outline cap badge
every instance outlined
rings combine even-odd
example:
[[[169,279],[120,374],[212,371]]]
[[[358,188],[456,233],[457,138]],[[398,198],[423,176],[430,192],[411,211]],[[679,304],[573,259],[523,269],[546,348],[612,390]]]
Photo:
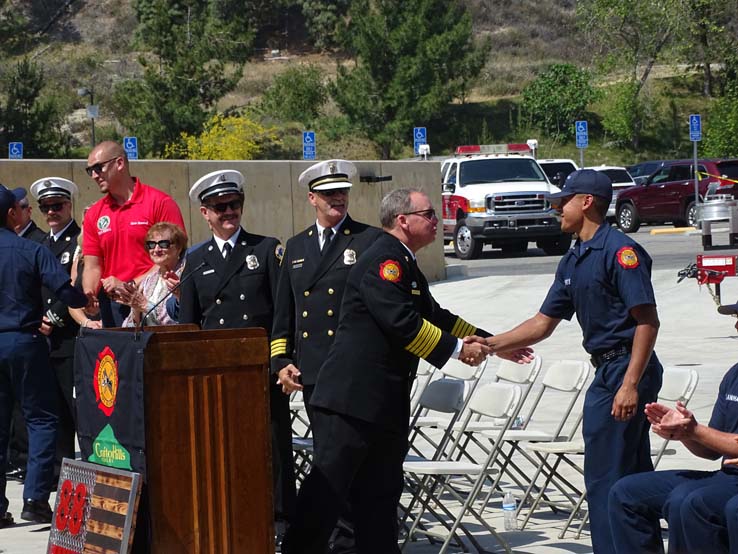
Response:
[[[335,174],[337,171],[337,167],[335,163],[334,162],[330,162],[328,165],[328,169],[331,174]]]
[[[224,173],[220,175],[218,179],[221,182],[225,182],[227,179],[226,174]]]
[[[398,262],[394,260],[387,260],[380,264],[379,272],[381,279],[392,282],[396,282],[400,281],[402,274],[400,266]]]
[[[626,246],[617,251],[617,261],[623,268],[628,269],[633,269],[639,267],[639,262],[638,257],[635,251],[632,247]]]
[[[344,264],[347,265],[352,265],[356,263],[356,253],[354,250],[350,249],[346,249],[344,252]]]
[[[258,268],[259,264],[258,260],[256,256],[252,254],[251,254],[246,257],[246,263],[249,270],[254,270]]]

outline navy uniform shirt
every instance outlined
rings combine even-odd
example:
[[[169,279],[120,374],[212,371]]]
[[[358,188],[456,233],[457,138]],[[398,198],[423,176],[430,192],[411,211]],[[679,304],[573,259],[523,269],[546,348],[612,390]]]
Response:
[[[43,286],[53,291],[57,291],[70,281],[70,277],[49,249],[37,243],[17,236],[14,232],[6,228],[0,228],[0,303],[0,332],[11,331],[35,331],[39,329],[44,311],[41,292]]]
[[[597,229],[593,238],[584,244],[583,252],[579,252],[579,241],[562,258],[558,266],[554,281],[540,309],[541,313],[552,318],[570,320],[575,312],[583,332],[583,347],[590,354],[600,354],[623,344],[632,343],[637,321],[628,312],[638,305],[656,305],[651,279],[652,260],[641,246],[621,232],[604,223]]]
[[[719,387],[719,391],[718,396],[714,405],[709,425],[709,427],[723,432],[729,433],[738,434],[738,363],[730,368],[723,378]],[[738,468],[732,467],[733,470],[738,471]]]

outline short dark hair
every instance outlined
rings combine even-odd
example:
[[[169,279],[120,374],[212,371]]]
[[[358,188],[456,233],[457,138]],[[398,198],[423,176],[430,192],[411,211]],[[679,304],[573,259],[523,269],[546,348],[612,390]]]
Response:
[[[603,220],[606,218],[607,214],[610,204],[610,200],[605,198],[601,196],[593,195],[595,209],[598,214]]]

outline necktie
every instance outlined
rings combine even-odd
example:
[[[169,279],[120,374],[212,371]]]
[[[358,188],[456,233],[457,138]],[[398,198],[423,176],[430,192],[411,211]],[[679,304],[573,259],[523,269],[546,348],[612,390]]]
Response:
[[[232,249],[232,245],[228,242],[226,242],[223,247],[223,251],[222,249],[224,259],[228,259]]]
[[[333,231],[331,227],[328,227],[323,230],[323,245],[321,251],[321,253],[325,251],[334,235]]]

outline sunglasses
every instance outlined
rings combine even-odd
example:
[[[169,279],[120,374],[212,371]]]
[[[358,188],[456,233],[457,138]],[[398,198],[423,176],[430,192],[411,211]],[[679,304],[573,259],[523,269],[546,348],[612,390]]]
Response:
[[[105,161],[94,164],[85,168],[86,173],[92,178],[93,173],[101,174],[104,169],[104,166],[113,161],[118,159],[120,157],[118,156]]]
[[[39,210],[43,213],[47,213],[52,211],[57,212],[61,211],[65,203],[63,201],[58,203],[39,205]]]
[[[348,194],[349,188],[345,186],[344,188],[340,188],[325,190],[320,190],[314,191],[322,195],[320,196],[331,197],[338,194]]]
[[[242,207],[241,200],[237,199],[229,202],[216,203],[212,204],[206,204],[205,207],[217,213],[224,213],[229,208],[234,211],[236,211]]]
[[[403,215],[419,215],[425,219],[430,221],[436,218],[436,214],[435,209],[430,209],[413,211],[404,213]]]
[[[165,239],[164,240],[154,241],[147,241],[144,243],[147,250],[153,250],[157,245],[161,249],[165,250],[170,248],[172,244],[172,240]]]

